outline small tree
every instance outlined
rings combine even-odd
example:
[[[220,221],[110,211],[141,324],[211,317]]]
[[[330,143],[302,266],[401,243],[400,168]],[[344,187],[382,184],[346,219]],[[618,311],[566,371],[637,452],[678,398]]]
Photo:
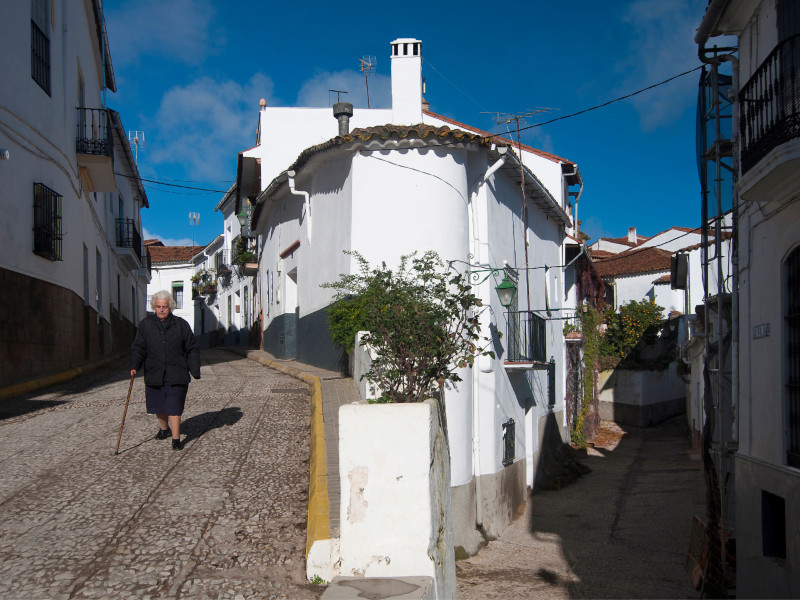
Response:
[[[607,327],[602,346],[602,354],[623,358],[645,345],[654,343],[664,322],[662,315],[663,309],[650,299],[641,301],[632,301],[620,307],[619,312],[612,309],[607,310],[604,316],[604,320]]]
[[[420,402],[448,383],[461,381],[455,369],[473,365],[476,356],[486,355],[494,357],[494,353],[487,350],[490,339],[479,335],[479,322],[475,311],[482,303],[472,292],[466,275],[446,269],[436,252],[428,252],[418,258],[416,253],[403,257],[397,271],[389,270],[384,262],[380,268],[371,269],[367,261],[358,252],[347,252],[355,257],[360,267],[360,273],[340,276],[339,281],[322,285],[337,290],[336,303],[328,311],[330,328],[333,341],[352,351],[357,331],[367,331],[361,344],[372,346],[376,354],[370,369],[364,376],[383,392],[382,402]]]

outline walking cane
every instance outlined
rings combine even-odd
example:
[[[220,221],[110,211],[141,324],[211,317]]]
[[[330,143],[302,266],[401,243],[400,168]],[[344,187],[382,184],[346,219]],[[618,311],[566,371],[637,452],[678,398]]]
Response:
[[[125,405],[121,424],[115,450],[115,455],[119,455],[118,454],[119,447],[124,425],[126,415],[130,398],[133,383],[135,374],[131,376],[131,378],[128,393]]]

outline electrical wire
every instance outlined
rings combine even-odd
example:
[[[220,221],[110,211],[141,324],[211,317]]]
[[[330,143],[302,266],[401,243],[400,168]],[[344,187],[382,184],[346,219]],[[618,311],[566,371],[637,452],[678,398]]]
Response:
[[[174,187],[183,189],[207,192],[212,193],[227,193],[228,190],[220,190],[175,184],[151,179],[124,174],[115,171],[115,174],[124,177],[131,179],[135,179],[139,181],[170,187]]]

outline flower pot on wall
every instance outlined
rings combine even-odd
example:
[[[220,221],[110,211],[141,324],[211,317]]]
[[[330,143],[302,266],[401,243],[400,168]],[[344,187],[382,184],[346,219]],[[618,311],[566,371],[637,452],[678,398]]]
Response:
[[[434,399],[420,403],[402,404],[348,404],[339,408],[339,451],[341,486],[340,539],[340,574],[346,576],[377,577],[428,576],[434,579],[437,598],[456,598],[456,587],[450,495],[450,464],[445,434],[440,425],[439,408]]]

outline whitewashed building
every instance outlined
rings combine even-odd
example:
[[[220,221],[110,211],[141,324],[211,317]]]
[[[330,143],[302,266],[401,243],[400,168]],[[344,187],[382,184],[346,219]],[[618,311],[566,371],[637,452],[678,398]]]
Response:
[[[725,473],[724,458],[717,449],[724,448],[733,460],[735,510],[729,510],[724,501],[730,490],[719,488],[723,500],[721,526],[735,538],[736,597],[800,597],[800,425],[800,127],[800,4],[786,0],[746,1],[712,0],[694,38],[700,46],[700,55],[712,73],[731,63],[734,134],[732,146],[737,195],[733,198],[738,247],[734,260],[734,283],[730,300],[732,319],[732,412],[716,422],[714,455],[718,469]],[[739,52],[714,50],[712,36],[735,35]]]
[[[475,273],[477,292],[485,304],[484,332],[492,336],[498,359],[481,358],[474,369],[459,372],[464,382],[445,392],[451,460],[451,486],[456,546],[466,553],[475,553],[485,536],[498,536],[534,485],[543,436],[568,437],[564,419],[564,344],[562,315],[575,313],[565,300],[565,238],[572,231],[571,194],[577,195],[582,184],[577,164],[525,146],[520,150],[509,142],[423,109],[420,40],[402,39],[391,42],[392,109],[355,109],[340,103],[329,109],[273,108],[262,106],[257,146],[242,153],[244,163],[261,167],[240,169],[239,188],[245,190],[259,188],[252,216],[253,227],[260,236],[260,304],[263,315],[263,348],[275,355],[338,370],[346,361],[343,350],[331,345],[325,310],[332,302],[332,291],[319,287],[358,267],[344,250],[357,250],[372,264],[396,265],[402,255],[433,250],[462,271]],[[500,304],[494,288],[506,274],[517,283],[518,293],[509,313]],[[525,191],[525,212],[520,184],[522,178]]]
[[[239,194],[238,188],[235,184],[222,198],[214,210],[222,213],[224,220],[224,230],[220,247],[213,256],[213,267],[216,273],[218,282],[217,301],[220,310],[222,327],[226,330],[225,345],[248,345],[251,337],[251,329],[260,330],[258,319],[260,305],[256,287],[257,259],[256,236],[249,229],[249,212],[252,208],[247,199]],[[240,174],[243,162],[240,154],[239,163]],[[253,341],[257,342],[261,337],[257,334]]]
[[[0,77],[0,234],[3,249],[0,258],[0,358],[0,385],[70,369],[85,362],[129,350],[137,322],[145,315],[145,295],[149,274],[143,255],[140,209],[149,207],[119,114],[110,109],[105,94],[117,91],[100,0],[79,0],[73,3],[33,0],[26,2],[5,2],[0,9],[0,55],[4,57]],[[19,335],[20,323],[25,323],[24,335]]]
[[[203,246],[164,246],[161,242],[154,240],[148,240],[146,246],[150,259],[152,270],[151,280],[147,288],[147,310],[151,312],[150,301],[153,295],[160,291],[167,291],[171,294],[176,306],[174,314],[186,320],[197,334],[195,323],[195,309],[193,297],[193,291],[194,283],[192,279],[197,270],[193,261],[194,257],[203,251]]]

